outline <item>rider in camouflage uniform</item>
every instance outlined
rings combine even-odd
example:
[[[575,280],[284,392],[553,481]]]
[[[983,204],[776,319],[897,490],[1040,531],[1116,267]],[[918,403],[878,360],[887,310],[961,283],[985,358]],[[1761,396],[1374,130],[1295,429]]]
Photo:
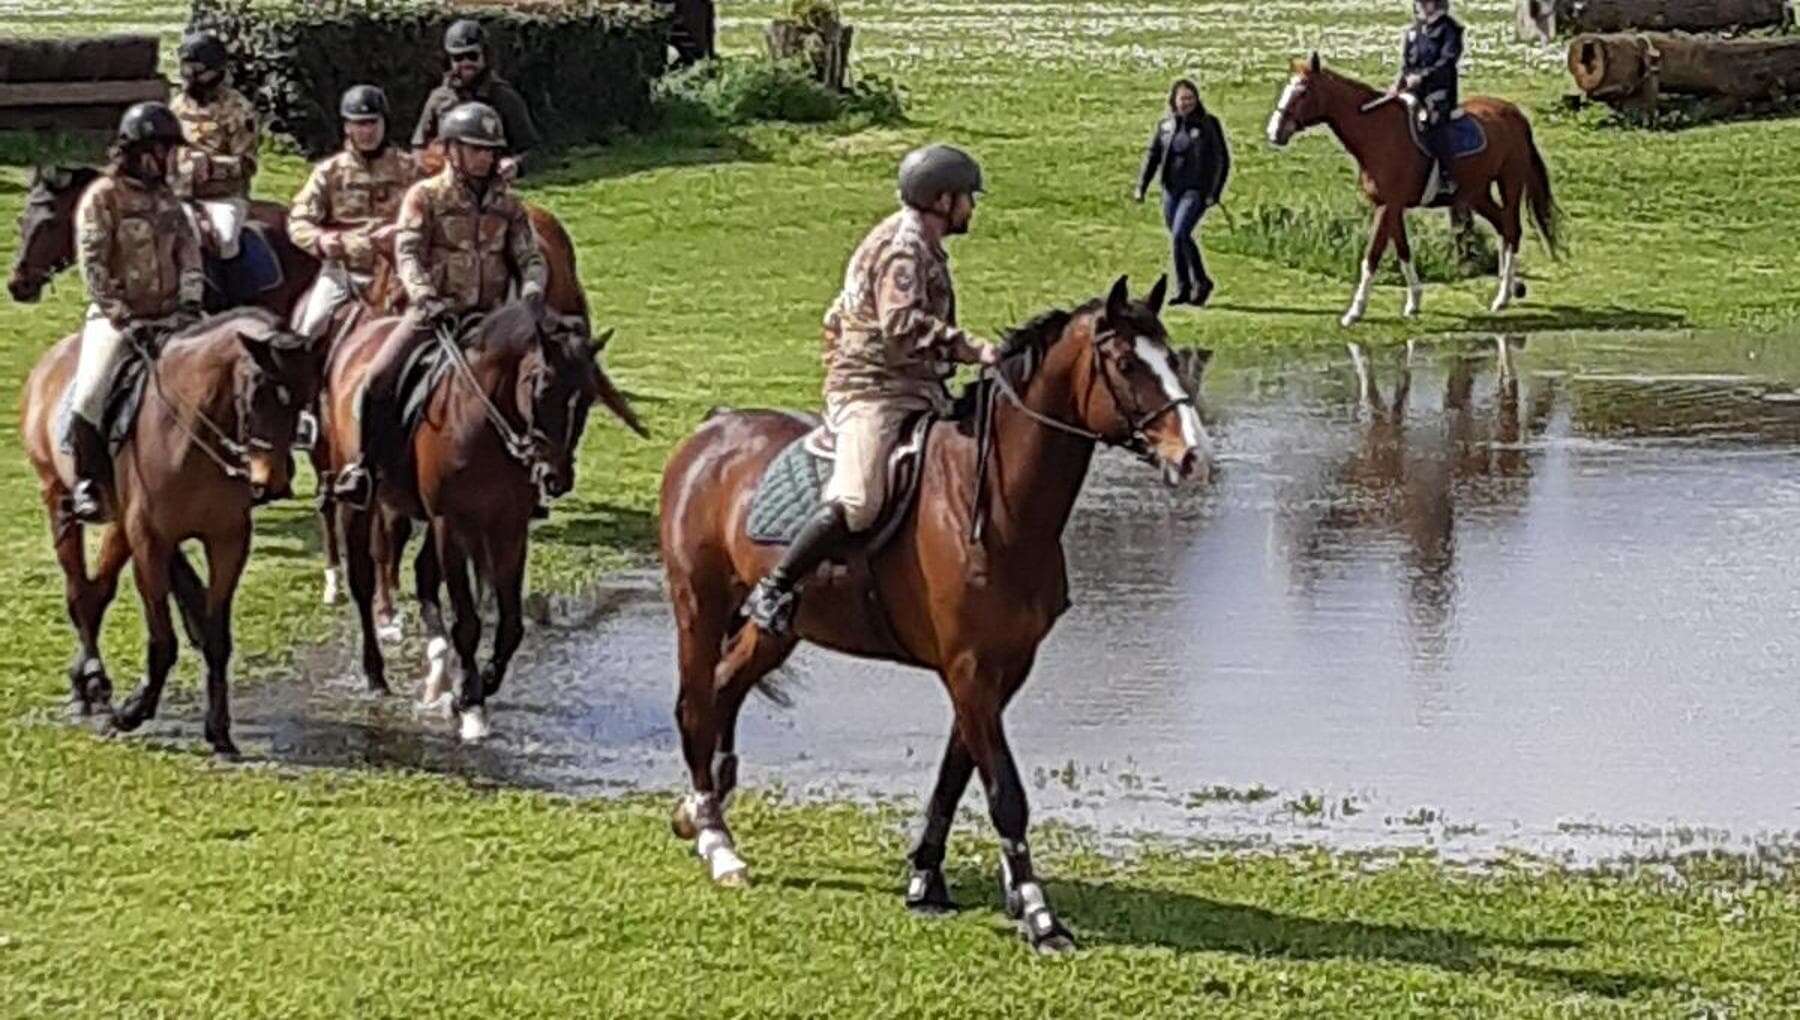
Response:
[[[197,223],[221,259],[232,260],[238,255],[239,235],[247,218],[250,183],[255,174],[260,137],[256,111],[247,98],[225,83],[227,53],[221,41],[207,33],[194,33],[183,39],[180,49],[182,87],[168,104],[182,124],[187,143],[177,154],[171,182],[177,195],[196,205]]]
[[[480,22],[463,20],[455,23],[446,31],[444,49],[450,65],[441,84],[431,92],[425,103],[412,140],[415,149],[425,148],[440,137],[443,118],[452,110],[465,103],[476,101],[489,105],[500,115],[508,143],[506,158],[500,162],[499,173],[503,179],[512,180],[523,174],[527,152],[538,145],[539,136],[525,101],[513,86],[498,76],[488,65],[484,33]]]
[[[1458,63],[1463,53],[1464,28],[1449,14],[1449,0],[1417,0],[1414,4],[1415,23],[1408,29],[1404,39],[1401,75],[1391,92],[1406,92],[1418,100],[1415,110],[1425,139],[1440,167],[1443,194],[1455,193],[1454,164],[1449,118],[1459,101]]]
[[[387,101],[382,89],[360,84],[345,91],[339,106],[345,129],[345,150],[318,165],[296,196],[289,217],[289,234],[294,243],[323,262],[316,284],[295,313],[295,332],[311,338],[321,337],[336,311],[370,284],[380,249],[392,243],[395,219],[406,190],[421,176],[413,154],[387,143]]]
[[[135,105],[122,116],[109,166],[82,197],[76,213],[76,243],[82,275],[92,301],[81,334],[78,366],[72,384],[70,430],[77,479],[71,498],[74,515],[91,523],[107,516],[101,493],[110,475],[110,454],[99,427],[114,375],[127,350],[127,336],[146,322],[174,318],[172,325],[200,318],[204,283],[198,239],[177,198],[169,190],[167,177],[172,155],[184,141],[180,122],[165,104],[154,102]]]
[[[392,457],[401,426],[396,390],[403,367],[418,344],[432,337],[435,327],[454,319],[487,313],[503,303],[516,285],[518,299],[542,306],[549,271],[523,204],[498,171],[499,153],[507,145],[499,113],[482,103],[467,103],[444,115],[442,133],[449,149],[443,171],[410,187],[401,204],[396,242],[396,267],[408,298],[408,324],[392,333],[370,370],[361,400],[360,456],[343,470],[336,485],[339,496],[358,504],[368,496],[371,469],[377,471]]]
[[[967,232],[983,181],[979,164],[965,152],[950,146],[933,145],[912,152],[901,162],[898,184],[902,208],[873,229],[850,258],[841,292],[825,315],[826,375],[824,390],[827,423],[836,438],[835,462],[823,503],[776,567],[753,590],[744,610],[753,624],[777,636],[790,629],[796,589],[818,566],[875,523],[885,499],[887,461],[905,420],[917,411],[947,411],[946,381],[957,363],[997,364],[998,348],[980,342],[956,325],[956,301],[943,237]]]

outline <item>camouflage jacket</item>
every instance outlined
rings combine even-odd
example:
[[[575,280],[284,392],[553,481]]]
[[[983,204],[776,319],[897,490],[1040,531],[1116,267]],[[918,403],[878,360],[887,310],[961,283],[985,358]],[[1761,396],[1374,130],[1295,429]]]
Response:
[[[481,199],[448,168],[412,186],[402,202],[396,246],[396,266],[411,305],[416,308],[438,300],[454,312],[490,311],[506,300],[509,285],[516,278],[521,287],[542,291],[547,284],[548,270],[522,200],[496,179]]]
[[[355,273],[373,272],[378,256],[371,239],[375,230],[394,221],[407,190],[421,177],[414,155],[389,145],[372,158],[347,145],[344,151],[318,164],[294,199],[288,222],[288,232],[295,245],[321,259],[327,258],[323,245],[327,237],[334,234],[343,247],[342,264]]]
[[[122,328],[134,320],[156,318],[170,314],[183,304],[199,305],[203,297],[204,280],[198,236],[174,195],[164,188],[149,189],[129,178],[108,173],[97,178],[82,197],[76,214],[76,242],[82,274],[93,302],[113,325]]]
[[[906,208],[879,224],[857,248],[847,267],[843,289],[826,314],[824,324],[827,401],[851,399],[896,399],[940,409],[945,398],[944,381],[953,372],[952,363],[971,343],[971,337],[956,326],[956,302],[947,256],[942,248],[926,238],[919,213]]]
[[[174,190],[182,198],[203,200],[247,197],[257,165],[256,158],[260,137],[256,111],[247,98],[228,86],[220,86],[210,101],[202,103],[180,90],[168,104],[180,121],[188,143],[177,151],[172,179]]]

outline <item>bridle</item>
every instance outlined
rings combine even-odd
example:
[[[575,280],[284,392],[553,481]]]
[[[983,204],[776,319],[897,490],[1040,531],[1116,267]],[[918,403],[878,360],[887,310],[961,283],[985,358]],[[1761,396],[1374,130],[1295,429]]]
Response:
[[[233,408],[237,425],[235,435],[229,435],[201,409],[170,396],[162,385],[161,365],[157,357],[157,350],[140,331],[130,337],[131,346],[145,363],[151,389],[160,401],[175,412],[175,424],[229,479],[247,481],[249,477],[249,459],[252,453],[271,453],[282,445],[277,439],[252,432],[254,387],[239,387],[233,379]],[[277,398],[285,407],[292,406],[292,395],[286,384],[277,382]],[[189,424],[190,420],[204,427],[210,438],[205,438]]]
[[[524,428],[515,428],[489,396],[474,374],[458,342],[458,335],[474,328],[481,320],[473,318],[459,325],[440,324],[434,335],[454,369],[456,377],[462,380],[481,403],[485,418],[499,437],[508,456],[527,471],[532,484],[547,502],[557,497],[547,490],[552,466],[538,451],[550,447],[553,439],[539,425],[536,410],[537,397],[534,389],[533,399],[519,412],[524,419]],[[579,388],[571,391],[561,448],[571,450],[578,421],[576,411],[581,395]],[[547,375],[552,372],[547,360],[538,371]],[[548,340],[540,328],[538,332],[540,347]]]

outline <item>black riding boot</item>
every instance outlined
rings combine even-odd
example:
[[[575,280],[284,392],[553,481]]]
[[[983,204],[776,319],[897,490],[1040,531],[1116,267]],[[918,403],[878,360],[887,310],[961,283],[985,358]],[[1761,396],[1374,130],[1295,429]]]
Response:
[[[360,455],[340,470],[334,480],[333,493],[335,498],[353,507],[366,507],[373,496],[375,471],[386,462],[386,440],[400,427],[393,419],[392,404],[381,379],[372,378],[367,381],[360,397],[358,421]]]
[[[1440,196],[1444,197],[1453,196],[1458,188],[1454,175],[1454,166],[1456,158],[1454,153],[1450,127],[1447,122],[1436,127],[1430,134],[1430,147],[1440,168]]]
[[[77,479],[71,495],[71,509],[74,516],[83,523],[101,523],[108,519],[104,492],[111,482],[111,457],[105,440],[97,426],[78,415],[71,415],[69,426],[75,472]]]
[[[831,556],[839,551],[852,535],[841,506],[828,501],[820,507],[804,526],[778,565],[761,580],[746,601],[744,614],[762,630],[774,636],[785,636],[791,628],[795,607],[795,592],[799,584]]]

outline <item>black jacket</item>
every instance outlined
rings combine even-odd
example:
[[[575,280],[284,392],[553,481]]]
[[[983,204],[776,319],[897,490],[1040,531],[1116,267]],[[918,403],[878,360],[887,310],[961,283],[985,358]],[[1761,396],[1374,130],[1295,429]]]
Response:
[[[492,106],[501,117],[507,140],[507,154],[518,159],[520,174],[525,171],[525,155],[539,144],[540,138],[525,101],[514,87],[490,72],[482,77],[473,89],[460,89],[449,76],[427,98],[413,137],[413,147],[423,148],[437,139],[439,122],[444,114],[466,101],[480,101]]]
[[[1403,44],[1402,75],[1419,74],[1424,79],[1415,93],[1422,99],[1427,99],[1436,93],[1445,93],[1444,99],[1439,101],[1447,111],[1458,104],[1458,64],[1463,54],[1464,28],[1447,14],[1434,23],[1409,27]]]
[[[1160,168],[1164,193],[1177,195],[1189,191],[1198,191],[1211,204],[1216,204],[1222,196],[1230,170],[1230,152],[1219,120],[1200,106],[1184,118],[1171,113],[1158,123],[1150,138],[1140,177],[1139,192],[1145,192]]]

